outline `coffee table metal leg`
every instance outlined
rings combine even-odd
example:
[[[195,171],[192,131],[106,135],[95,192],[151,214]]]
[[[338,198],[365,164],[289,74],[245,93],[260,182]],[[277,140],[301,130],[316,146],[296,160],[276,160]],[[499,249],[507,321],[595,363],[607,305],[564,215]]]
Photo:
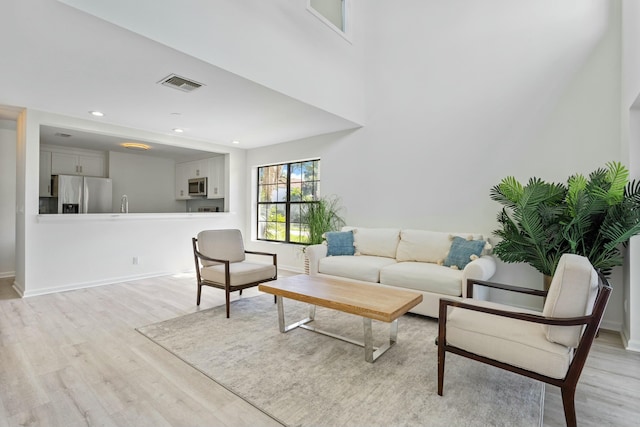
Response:
[[[277,295],[276,300],[278,312],[279,331],[284,333],[303,325],[314,320],[315,314],[315,306],[311,304],[309,315],[309,317],[289,325],[285,325],[285,318],[283,300],[282,296]]]
[[[397,342],[398,323],[397,319],[390,323],[390,331],[389,342],[377,348],[373,346],[373,342],[372,319],[363,317],[364,335],[364,342],[362,342],[319,329],[314,326],[306,324],[315,320],[316,309],[316,305],[310,305],[308,317],[299,321],[285,326],[285,318],[283,300],[283,296],[276,296],[276,300],[278,312],[278,320],[280,332],[285,333],[295,328],[299,327],[354,344],[365,348],[365,361],[372,363],[376,360]]]
[[[389,342],[378,348],[374,348],[373,344],[372,321],[371,319],[363,317],[364,337],[365,361],[372,363],[376,360],[397,342],[397,335],[398,325],[397,319],[390,323],[390,333]]]

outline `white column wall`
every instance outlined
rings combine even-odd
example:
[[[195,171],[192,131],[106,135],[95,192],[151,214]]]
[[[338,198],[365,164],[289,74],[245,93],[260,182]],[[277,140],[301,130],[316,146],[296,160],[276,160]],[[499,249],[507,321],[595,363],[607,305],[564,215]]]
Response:
[[[16,122],[12,120],[0,120],[0,278],[5,277],[11,277],[15,275],[15,245],[16,223],[16,178]]]
[[[622,0],[622,86],[621,113],[622,148],[625,159],[629,165],[632,179],[640,180],[640,41],[640,3],[632,0]],[[640,352],[640,237],[631,238],[628,250],[625,268],[626,274],[624,284],[623,300],[624,326],[622,330],[623,340],[627,349]]]

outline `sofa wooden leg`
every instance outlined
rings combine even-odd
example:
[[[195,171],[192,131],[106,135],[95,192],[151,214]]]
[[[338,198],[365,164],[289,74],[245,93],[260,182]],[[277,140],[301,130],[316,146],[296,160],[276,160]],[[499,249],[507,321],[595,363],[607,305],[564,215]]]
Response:
[[[200,284],[198,284],[197,295],[197,304],[199,307],[201,300],[201,293],[202,285]]]
[[[230,290],[228,289],[225,290],[226,302],[226,317],[229,318],[230,316]]]

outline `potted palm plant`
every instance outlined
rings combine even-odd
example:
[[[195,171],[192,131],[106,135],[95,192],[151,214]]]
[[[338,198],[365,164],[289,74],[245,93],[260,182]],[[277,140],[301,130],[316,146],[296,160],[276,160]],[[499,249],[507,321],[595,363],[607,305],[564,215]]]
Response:
[[[640,232],[640,182],[628,182],[628,169],[618,162],[608,162],[605,167],[596,170],[587,177],[577,174],[569,177],[566,184],[548,183],[538,178],[532,178],[524,186],[513,177],[507,177],[491,189],[491,198],[504,206],[498,215],[499,228],[493,233],[502,239],[495,247],[494,252],[504,262],[527,262],[546,276],[552,276],[562,253],[574,253],[587,257],[595,268],[608,275],[613,267],[622,265],[623,259],[620,249],[620,244],[626,244],[630,238]]]

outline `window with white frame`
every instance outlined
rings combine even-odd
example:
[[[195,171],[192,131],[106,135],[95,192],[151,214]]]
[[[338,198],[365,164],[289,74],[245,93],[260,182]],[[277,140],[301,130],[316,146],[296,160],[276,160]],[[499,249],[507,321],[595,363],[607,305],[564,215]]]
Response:
[[[351,24],[349,0],[308,0],[307,6],[307,10],[317,18],[344,38],[350,42]]]
[[[290,243],[308,243],[309,239],[308,227],[303,220],[303,215],[306,204],[317,202],[319,194],[320,175],[319,171],[320,159],[286,163],[258,167],[257,180],[257,239]]]

